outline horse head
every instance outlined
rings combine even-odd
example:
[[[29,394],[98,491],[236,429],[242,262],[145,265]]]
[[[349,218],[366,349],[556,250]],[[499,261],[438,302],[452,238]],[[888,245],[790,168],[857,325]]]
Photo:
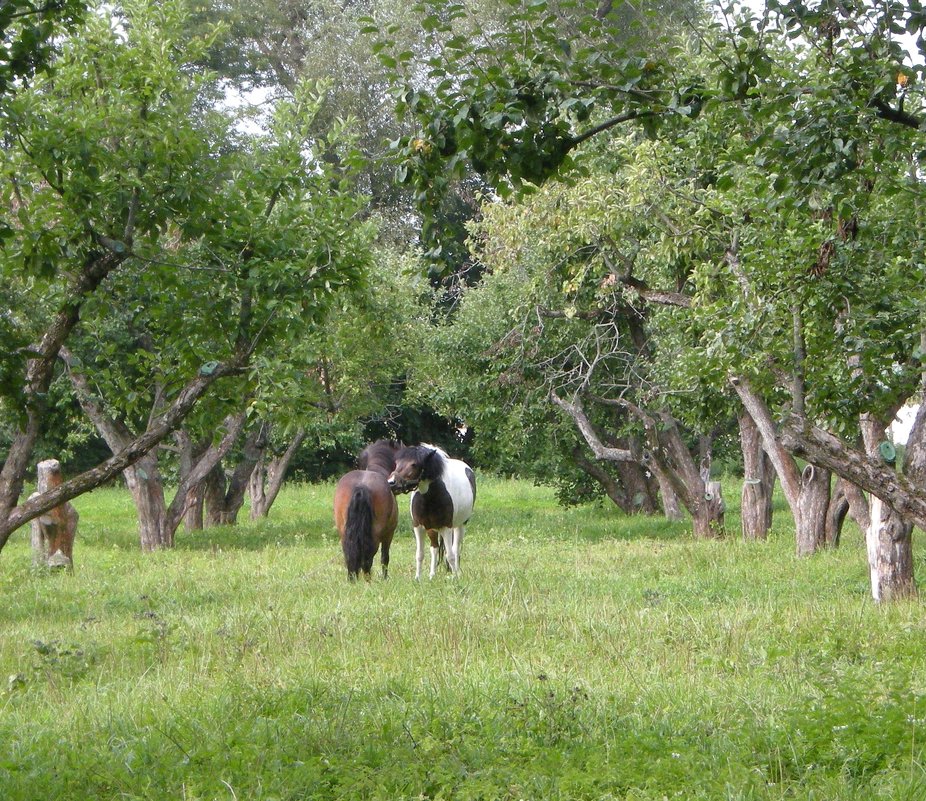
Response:
[[[385,476],[389,476],[395,467],[395,454],[402,449],[402,445],[392,440],[381,439],[367,446],[361,453],[357,460],[358,469],[382,473]]]
[[[395,454],[395,468],[389,476],[387,482],[394,493],[407,493],[417,488],[422,481],[429,481],[439,477],[442,471],[443,460],[447,456],[441,449],[426,445],[404,447]]]

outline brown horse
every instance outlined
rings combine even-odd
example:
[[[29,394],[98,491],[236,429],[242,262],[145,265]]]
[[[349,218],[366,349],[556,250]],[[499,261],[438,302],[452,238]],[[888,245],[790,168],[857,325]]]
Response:
[[[397,443],[387,440],[378,440],[363,451],[358,459],[358,469],[345,474],[337,484],[334,499],[334,519],[340,537],[349,579],[354,580],[362,570],[368,580],[377,550],[381,547],[381,559],[383,578],[388,576],[389,550],[398,522],[398,510],[396,500],[386,480],[395,468],[394,455],[400,447]]]

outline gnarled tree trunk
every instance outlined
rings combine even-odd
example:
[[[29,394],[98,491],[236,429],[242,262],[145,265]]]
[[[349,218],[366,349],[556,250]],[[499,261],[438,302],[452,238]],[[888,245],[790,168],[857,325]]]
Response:
[[[123,474],[136,506],[141,549],[146,552],[174,546],[174,534],[182,519],[190,488],[202,481],[211,469],[231,447],[239,435],[246,415],[242,412],[225,419],[226,433],[221,442],[208,448],[192,468],[181,479],[175,495],[169,507],[166,502],[156,449],[152,448],[131,464],[123,467]],[[87,378],[69,360],[68,372],[81,406],[114,453],[123,450],[136,438],[125,423],[109,414],[91,391]],[[152,410],[152,420],[156,415],[156,410]]]
[[[733,377],[732,383],[746,410],[755,423],[761,435],[763,447],[773,464],[795,522],[796,536],[796,550],[799,555],[811,555],[825,544],[826,516],[829,504],[830,480],[829,470],[823,471],[815,460],[811,459],[814,469],[800,473],[793,455],[784,446],[780,440],[770,411],[762,398],[757,395],[746,380],[741,377]]]

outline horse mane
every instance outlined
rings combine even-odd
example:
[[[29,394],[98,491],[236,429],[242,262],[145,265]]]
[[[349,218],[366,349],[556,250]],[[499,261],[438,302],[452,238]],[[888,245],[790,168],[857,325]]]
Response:
[[[387,476],[395,469],[395,455],[402,446],[394,440],[380,439],[366,447],[358,457],[357,462],[359,469],[382,473]]]
[[[425,456],[423,464],[422,478],[428,480],[433,480],[441,477],[443,473],[446,460],[450,458],[446,451],[437,446],[425,443],[421,443],[418,447],[422,456]],[[433,459],[434,454],[439,458]]]

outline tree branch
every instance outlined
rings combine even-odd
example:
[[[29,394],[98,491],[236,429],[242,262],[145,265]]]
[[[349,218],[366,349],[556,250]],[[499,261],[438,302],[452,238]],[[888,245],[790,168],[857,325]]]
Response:
[[[246,364],[246,356],[239,355],[205,374],[201,370],[180,392],[168,409],[156,419],[146,431],[113,456],[95,467],[65,482],[51,491],[35,496],[14,509],[0,520],[0,551],[4,547],[13,531],[48,510],[101,485],[116,476],[147,453],[176,428],[210,386],[218,379],[240,373]]]
[[[597,459],[608,461],[637,461],[636,457],[630,450],[610,447],[603,444],[585,412],[580,400],[576,399],[572,404],[560,398],[555,392],[551,392],[549,397],[552,403],[566,412],[574,421],[585,440]]]

